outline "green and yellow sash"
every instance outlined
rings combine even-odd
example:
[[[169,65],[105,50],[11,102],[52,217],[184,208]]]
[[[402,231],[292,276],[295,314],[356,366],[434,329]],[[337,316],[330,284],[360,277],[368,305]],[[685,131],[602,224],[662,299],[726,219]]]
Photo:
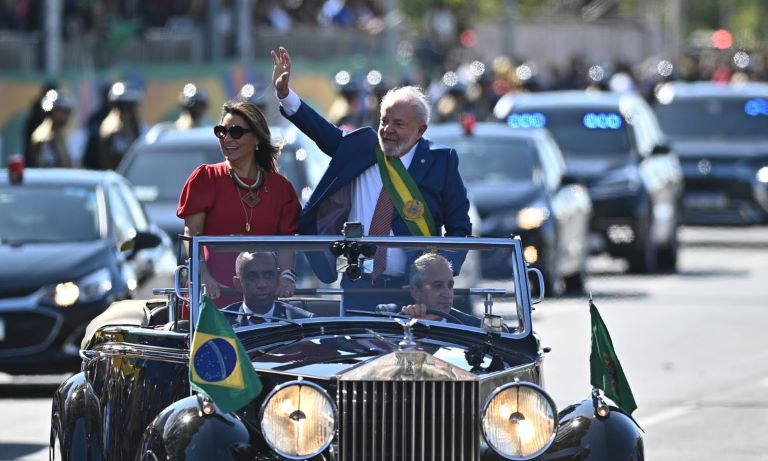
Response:
[[[413,236],[437,236],[433,217],[418,187],[400,159],[386,156],[377,144],[376,155],[383,184],[396,210],[403,219]]]

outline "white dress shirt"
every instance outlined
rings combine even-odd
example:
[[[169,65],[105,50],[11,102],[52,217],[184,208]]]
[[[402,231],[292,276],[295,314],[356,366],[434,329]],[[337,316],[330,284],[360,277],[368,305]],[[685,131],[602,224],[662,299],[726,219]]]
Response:
[[[364,225],[365,235],[368,235],[377,201],[383,186],[379,166],[375,163],[352,181],[351,202],[351,208],[348,221],[358,221]],[[404,250],[397,248],[389,248],[387,252],[387,264],[384,274],[391,276],[401,276],[405,274],[406,258]],[[295,114],[299,109],[301,102],[300,98],[293,90],[289,90],[289,95],[282,99],[278,98],[284,112],[289,116]],[[409,168],[415,154],[416,144],[400,158],[406,170]],[[371,274],[373,267],[373,258],[368,258],[363,265],[363,271]],[[393,235],[391,228],[389,235]]]

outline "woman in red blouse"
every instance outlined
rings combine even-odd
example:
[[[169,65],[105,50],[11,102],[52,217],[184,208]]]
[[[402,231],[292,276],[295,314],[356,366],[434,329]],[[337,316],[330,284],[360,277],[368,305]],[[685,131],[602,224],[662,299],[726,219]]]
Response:
[[[179,201],[177,216],[185,220],[185,235],[292,235],[297,233],[300,204],[291,182],[277,172],[278,147],[272,144],[270,131],[264,116],[255,104],[244,101],[231,101],[224,104],[220,124],[214,127],[214,134],[218,137],[224,161],[216,164],[203,164],[191,173],[184,186]],[[200,280],[205,284],[207,295],[221,307],[242,298],[241,295],[222,296],[221,287],[231,287],[237,254],[218,254],[205,250]],[[279,261],[283,275],[278,292],[279,297],[290,297],[295,289],[294,254],[280,254]]]

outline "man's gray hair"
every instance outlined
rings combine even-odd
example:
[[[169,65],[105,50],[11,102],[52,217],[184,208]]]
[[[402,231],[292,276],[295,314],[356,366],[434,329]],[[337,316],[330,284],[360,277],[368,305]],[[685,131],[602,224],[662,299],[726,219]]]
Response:
[[[236,275],[240,277],[246,265],[250,262],[257,257],[262,256],[268,256],[273,258],[274,262],[275,268],[278,269],[278,261],[276,253],[269,251],[246,252],[241,252],[237,257],[235,264]]]
[[[410,271],[409,282],[411,286],[415,286],[421,288],[423,284],[423,273],[427,268],[437,264],[438,265],[443,265],[453,272],[452,263],[441,254],[433,252],[428,252],[419,257],[412,263]]]
[[[413,106],[417,114],[425,124],[429,124],[431,116],[431,109],[430,104],[426,95],[420,87],[410,85],[394,88],[389,90],[382,99],[380,105],[380,109],[390,106],[397,102],[404,102]]]

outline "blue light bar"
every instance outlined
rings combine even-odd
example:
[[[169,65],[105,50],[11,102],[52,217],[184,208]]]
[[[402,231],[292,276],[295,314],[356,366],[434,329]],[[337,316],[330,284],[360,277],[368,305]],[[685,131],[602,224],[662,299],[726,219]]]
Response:
[[[618,113],[586,113],[583,118],[583,125],[589,129],[598,129],[617,130],[623,125],[623,119]]]
[[[744,106],[744,112],[748,115],[753,116],[768,115],[768,100],[761,98],[754,99],[747,100]]]
[[[510,114],[507,118],[507,124],[513,128],[542,128],[546,126],[547,122],[546,116],[540,112],[532,112],[530,113],[516,113]]]

